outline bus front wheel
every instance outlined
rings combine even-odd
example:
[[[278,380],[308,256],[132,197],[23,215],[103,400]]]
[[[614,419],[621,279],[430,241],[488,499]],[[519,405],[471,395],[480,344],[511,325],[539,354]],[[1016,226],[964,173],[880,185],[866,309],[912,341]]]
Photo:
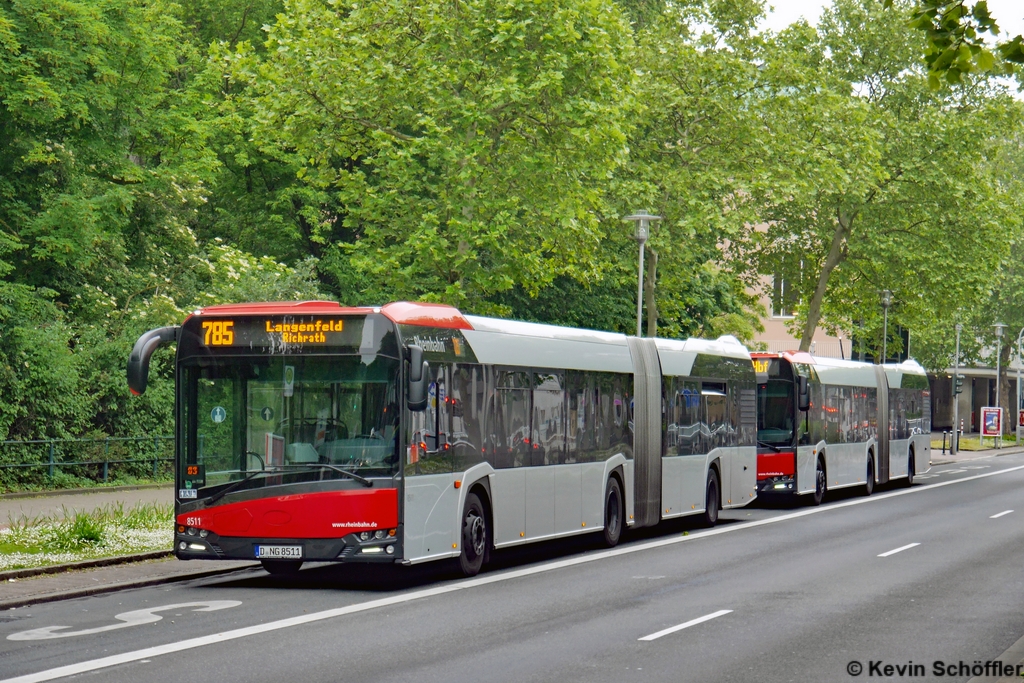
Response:
[[[705,526],[712,527],[717,523],[719,514],[720,504],[720,494],[718,474],[714,469],[709,470],[706,488],[706,493],[705,510],[703,516],[703,522]]]
[[[471,493],[467,496],[464,510],[461,533],[462,551],[459,557],[460,569],[465,576],[473,576],[479,573],[484,561],[487,549],[488,535],[487,520],[482,502],[477,494]]]
[[[609,477],[605,498],[604,531],[604,542],[609,547],[613,547],[618,544],[621,537],[624,512],[624,507],[620,484],[615,477]]]

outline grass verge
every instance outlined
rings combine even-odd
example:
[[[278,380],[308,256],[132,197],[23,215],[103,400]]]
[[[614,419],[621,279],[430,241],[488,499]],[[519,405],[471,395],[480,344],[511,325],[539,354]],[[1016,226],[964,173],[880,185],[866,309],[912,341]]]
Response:
[[[141,504],[125,509],[123,504],[118,503],[88,512],[62,515],[57,514],[30,519],[21,518],[9,520],[9,528],[0,529],[0,571],[30,568],[158,550],[170,550],[173,542],[172,505]]]
[[[976,451],[992,449],[996,447],[996,437],[985,437],[983,446],[977,435],[969,437],[965,436],[961,438],[959,446],[959,451]],[[941,451],[943,443],[941,436],[937,439],[933,436],[931,443],[933,451]],[[1007,448],[1016,446],[1016,437],[1003,437],[1002,447]],[[949,447],[949,439],[947,436],[946,443],[947,450]]]

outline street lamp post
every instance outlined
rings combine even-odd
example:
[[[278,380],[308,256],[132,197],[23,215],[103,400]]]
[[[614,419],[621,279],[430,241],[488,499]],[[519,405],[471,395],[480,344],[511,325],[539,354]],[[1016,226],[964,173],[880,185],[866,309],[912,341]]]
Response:
[[[887,358],[887,316],[888,310],[892,303],[892,292],[886,289],[882,291],[881,298],[881,304],[883,308],[884,314],[883,339],[883,352],[881,362],[884,366]]]
[[[653,220],[661,220],[660,216],[651,215],[647,211],[642,211],[626,217],[622,220],[629,222],[634,222],[635,226],[634,238],[639,242],[638,292],[637,305],[637,337],[642,336],[642,315],[643,293],[644,263],[644,254],[645,244],[649,235],[649,222]]]
[[[1000,385],[1000,374],[1001,368],[1000,364],[1001,358],[1001,340],[1003,335],[1003,331],[1007,326],[1002,323],[998,322],[993,325],[996,331],[997,343],[997,357],[996,380],[996,399],[995,403],[997,408],[1001,406]],[[1002,433],[1004,428],[1003,424],[1000,424],[1000,433],[997,438],[996,444],[996,448],[1000,448],[1002,441]]]
[[[1014,416],[1017,447],[1021,445],[1021,428],[1019,416],[1021,409],[1021,364],[1022,360],[1021,353],[1021,340],[1024,333],[1024,327],[1019,332],[1017,339],[1017,354],[1016,401],[1016,413]]]
[[[956,344],[954,364],[953,393],[953,437],[951,440],[951,446],[950,451],[953,456],[958,452],[959,440],[959,421],[958,417],[959,397],[959,393],[956,387],[960,377],[959,369],[960,353],[960,336],[963,326],[959,323],[955,324],[956,336]]]

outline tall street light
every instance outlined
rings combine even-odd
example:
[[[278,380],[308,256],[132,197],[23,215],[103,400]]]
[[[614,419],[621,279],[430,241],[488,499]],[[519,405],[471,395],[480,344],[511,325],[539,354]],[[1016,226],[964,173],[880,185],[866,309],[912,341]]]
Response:
[[[953,437],[951,441],[951,454],[956,455],[958,451],[960,431],[959,430],[959,419],[958,415],[959,397],[958,383],[961,381],[959,369],[960,355],[960,337],[963,326],[959,323],[955,324],[956,338],[956,346],[954,362],[953,395]]]
[[[1014,417],[1017,446],[1019,447],[1021,442],[1021,428],[1019,416],[1021,409],[1021,364],[1022,360],[1021,351],[1021,340],[1024,333],[1024,328],[1022,328],[1017,337],[1017,367],[1016,390],[1016,414]]]
[[[881,292],[881,304],[883,308],[884,314],[883,339],[883,351],[881,363],[885,364],[887,357],[887,316],[888,310],[892,304],[892,292],[886,289]]]
[[[641,320],[642,316],[645,243],[649,235],[649,221],[660,220],[660,216],[652,215],[645,211],[641,211],[622,219],[627,222],[634,222],[635,226],[634,238],[639,242],[638,294],[637,303],[637,337],[642,336]]]
[[[996,329],[997,345],[996,392],[996,408],[1001,407],[1000,382],[1001,340],[1003,335],[1003,331],[1007,326],[1001,322],[997,322],[992,326]],[[996,448],[1001,448],[1003,425],[1000,424],[1000,433],[997,439]]]

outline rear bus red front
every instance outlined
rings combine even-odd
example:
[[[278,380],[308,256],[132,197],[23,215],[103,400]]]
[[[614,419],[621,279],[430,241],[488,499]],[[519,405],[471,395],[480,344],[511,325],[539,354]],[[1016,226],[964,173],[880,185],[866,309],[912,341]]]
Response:
[[[792,451],[784,451],[776,452],[770,451],[758,453],[757,460],[757,473],[758,489],[760,493],[784,492],[791,493],[795,488],[796,466],[796,453]]]

